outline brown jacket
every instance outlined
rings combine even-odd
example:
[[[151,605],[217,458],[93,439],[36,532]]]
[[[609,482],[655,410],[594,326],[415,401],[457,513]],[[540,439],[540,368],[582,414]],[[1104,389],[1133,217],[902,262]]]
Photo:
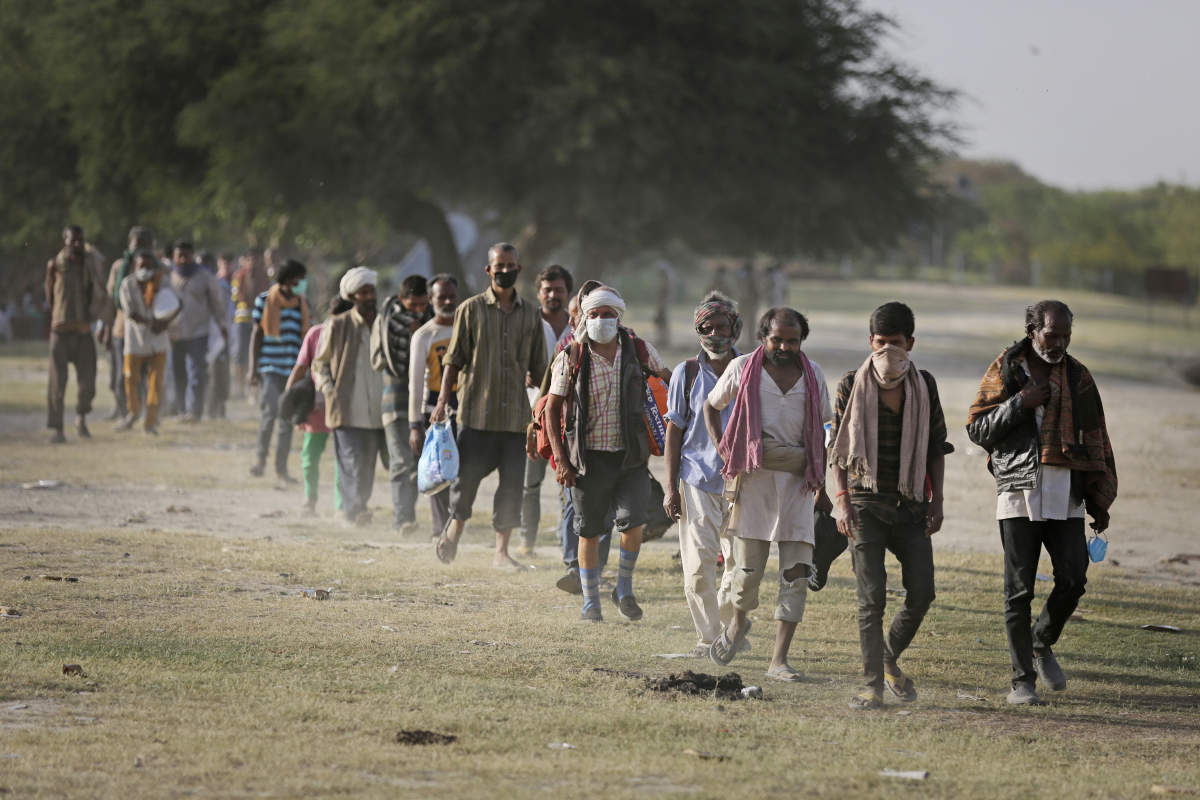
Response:
[[[98,271],[92,251],[87,251],[77,263],[72,258],[65,247],[47,265],[45,292],[51,307],[51,328],[56,331],[88,332],[92,321],[104,318],[107,296],[98,279]]]
[[[362,336],[362,328],[357,319],[356,311],[352,310],[331,317],[326,324],[317,353],[311,365],[315,387],[325,396],[326,425],[331,429],[345,426],[355,387],[355,376]]]

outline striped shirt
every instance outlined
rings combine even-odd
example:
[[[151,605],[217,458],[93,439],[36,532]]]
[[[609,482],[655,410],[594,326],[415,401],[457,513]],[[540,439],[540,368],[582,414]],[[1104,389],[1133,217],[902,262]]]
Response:
[[[280,336],[276,337],[264,335],[258,366],[258,373],[272,373],[286,376],[290,375],[300,350],[303,339],[303,320],[300,303],[292,308],[283,307],[280,311]],[[255,298],[252,320],[255,326],[261,325],[265,305],[268,292],[263,292]]]

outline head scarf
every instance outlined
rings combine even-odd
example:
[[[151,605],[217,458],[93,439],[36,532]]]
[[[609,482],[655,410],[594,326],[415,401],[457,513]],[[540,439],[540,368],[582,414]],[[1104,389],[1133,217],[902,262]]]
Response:
[[[734,303],[730,300],[725,298],[714,298],[700,304],[695,310],[694,319],[694,326],[698,334],[701,325],[708,321],[717,314],[726,314],[729,318],[731,329],[730,340],[735,342],[739,339],[742,329],[742,321]]]
[[[618,324],[627,309],[624,300],[618,292],[610,287],[601,285],[590,292],[579,301],[579,322],[574,328],[574,338],[578,341],[586,344],[589,340],[586,323],[587,315],[590,310],[607,306],[617,312]]]
[[[339,285],[339,292],[341,297],[349,301],[353,301],[355,293],[364,287],[377,285],[377,272],[368,268],[359,266],[348,270],[342,278]]]

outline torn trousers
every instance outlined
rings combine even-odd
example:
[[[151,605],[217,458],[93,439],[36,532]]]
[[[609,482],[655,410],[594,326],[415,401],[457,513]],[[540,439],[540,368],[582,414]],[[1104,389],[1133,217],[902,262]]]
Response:
[[[779,541],[778,545],[780,562],[779,573],[779,591],[774,616],[776,620],[798,622],[802,620],[806,601],[807,589],[807,578],[812,566],[814,549],[811,543],[799,541]],[[748,612],[759,606],[759,589],[768,559],[772,541],[736,537],[733,544],[733,553],[737,565],[734,571],[732,590],[732,605],[738,610]],[[792,581],[785,578],[785,572],[797,565],[803,565]]]

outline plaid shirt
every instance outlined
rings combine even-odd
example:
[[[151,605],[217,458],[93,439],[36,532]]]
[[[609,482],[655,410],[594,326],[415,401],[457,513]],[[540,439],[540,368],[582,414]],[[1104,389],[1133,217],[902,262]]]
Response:
[[[585,439],[585,449],[612,452],[622,451],[624,447],[620,415],[620,392],[621,348],[617,349],[615,359],[611,363],[588,347],[587,350],[590,358],[588,388],[587,428]],[[550,393],[560,396],[567,396],[569,389],[569,350],[562,350],[553,363]]]

